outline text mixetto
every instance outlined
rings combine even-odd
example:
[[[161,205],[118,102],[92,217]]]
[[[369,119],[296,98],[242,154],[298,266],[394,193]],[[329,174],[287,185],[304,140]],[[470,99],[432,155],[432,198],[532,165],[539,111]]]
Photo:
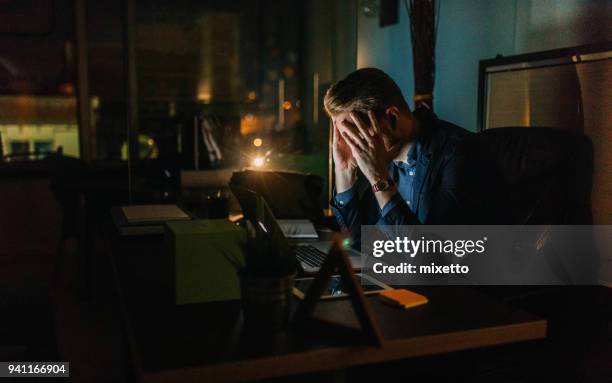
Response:
[[[469,273],[469,267],[464,265],[455,264],[447,265],[436,265],[434,262],[429,265],[420,265],[418,266],[404,262],[397,265],[388,265],[381,263],[375,263],[371,269],[377,274],[452,274],[465,274]]]

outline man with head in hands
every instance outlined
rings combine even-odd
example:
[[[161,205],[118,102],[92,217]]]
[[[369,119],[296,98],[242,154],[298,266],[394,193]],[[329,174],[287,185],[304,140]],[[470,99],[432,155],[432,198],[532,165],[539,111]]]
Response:
[[[373,68],[358,69],[329,88],[324,99],[324,106],[333,123],[333,150],[335,189],[331,205],[341,229],[352,236],[354,246],[359,247],[360,225],[456,224],[461,221],[461,177],[463,162],[462,140],[470,133],[462,128],[439,119],[428,109],[411,111],[396,83],[383,71]]]

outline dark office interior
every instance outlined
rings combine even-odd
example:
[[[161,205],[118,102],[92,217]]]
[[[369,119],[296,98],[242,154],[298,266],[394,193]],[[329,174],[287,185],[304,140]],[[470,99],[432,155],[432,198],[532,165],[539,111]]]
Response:
[[[0,0],[0,381],[117,382],[612,382],[612,2],[603,0]],[[447,278],[397,284],[377,281],[367,285],[351,257],[359,227],[347,223],[347,209],[366,198],[355,187],[363,179],[384,222],[388,195],[400,195],[404,187],[424,197],[447,183],[435,179],[450,165],[406,138],[409,162],[413,155],[420,188],[394,177],[378,179],[356,152],[369,131],[375,139],[413,125],[421,138],[432,120],[452,126],[463,151],[459,197],[471,214],[452,216],[441,210],[449,201],[434,198],[426,204],[399,198],[412,221],[396,216],[395,225],[477,225],[499,232],[539,227],[570,228],[577,239],[594,232],[599,251],[585,242],[567,247],[578,264],[546,260],[551,279],[487,279],[458,284]],[[362,132],[356,116],[338,118],[330,108],[332,93],[361,68],[378,68],[397,84],[409,110],[390,108],[364,135],[346,135],[337,124]],[[538,241],[518,259],[501,259],[515,277],[542,249]],[[338,139],[346,144],[357,173],[342,172]],[[299,252],[317,250],[309,240],[330,243],[321,256]],[[338,282],[339,297],[325,284]]]

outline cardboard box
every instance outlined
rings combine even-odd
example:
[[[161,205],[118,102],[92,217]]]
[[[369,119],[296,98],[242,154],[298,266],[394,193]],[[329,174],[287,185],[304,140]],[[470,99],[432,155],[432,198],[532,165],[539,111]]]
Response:
[[[166,227],[165,237],[168,250],[174,260],[175,294],[175,303],[180,304],[197,303],[240,299],[240,294],[239,280],[236,268],[227,257],[244,264],[244,258],[243,254],[246,243],[246,231],[240,227],[224,219],[215,220],[200,220],[167,222]]]

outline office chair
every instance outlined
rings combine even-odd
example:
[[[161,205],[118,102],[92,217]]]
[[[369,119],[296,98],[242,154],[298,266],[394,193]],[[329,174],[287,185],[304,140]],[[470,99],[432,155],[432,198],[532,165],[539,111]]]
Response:
[[[593,170],[593,151],[590,139],[586,136],[561,129],[539,127],[535,128],[519,128],[507,127],[486,130],[470,137],[467,162],[469,170],[467,188],[469,193],[474,195],[479,202],[476,223],[492,224],[541,225],[584,225],[592,224],[591,204],[591,190]]]
[[[589,137],[568,130],[543,127],[502,127],[483,131],[468,138],[468,146],[466,162],[466,192],[471,204],[470,208],[474,213],[472,223],[492,225],[592,225],[591,196],[593,172],[593,148]],[[512,369],[530,358],[541,360],[542,365],[554,366],[561,359],[572,359],[580,354],[582,347],[597,337],[602,324],[596,313],[603,307],[604,295],[597,286],[479,286],[475,288],[491,296],[544,318],[548,319],[548,336],[545,343],[524,350],[509,358]],[[561,261],[553,254],[540,252],[535,256],[544,256],[552,270],[567,284],[575,284],[572,267]],[[577,260],[584,263],[595,271],[595,258],[590,242],[586,241],[576,245]],[[597,275],[592,275],[594,283]]]
[[[61,228],[57,254],[57,258],[55,274],[58,279],[61,275],[61,270],[67,243],[74,241],[79,268],[79,275],[80,293],[84,296],[89,295],[89,260],[87,256],[88,247],[87,240],[87,228],[85,216],[85,203],[84,192],[87,169],[84,163],[76,158],[66,156],[60,151],[47,157],[50,187],[61,211]]]
[[[505,127],[483,131],[469,138],[466,164],[470,170],[466,178],[466,191],[474,196],[474,206],[477,211],[474,221],[479,224],[526,225],[592,225],[591,194],[593,170],[593,150],[591,141],[587,136],[561,129],[540,127],[528,128]],[[601,303],[601,295],[595,286],[568,287],[564,286],[481,286],[477,289],[549,320],[549,342],[565,345],[581,344],[582,338],[595,335],[595,329],[599,327],[594,314]],[[550,254],[539,254],[546,256],[551,268],[558,271],[567,284],[573,284],[571,269]],[[576,252],[584,263],[596,262],[590,244],[586,241],[576,246]]]

